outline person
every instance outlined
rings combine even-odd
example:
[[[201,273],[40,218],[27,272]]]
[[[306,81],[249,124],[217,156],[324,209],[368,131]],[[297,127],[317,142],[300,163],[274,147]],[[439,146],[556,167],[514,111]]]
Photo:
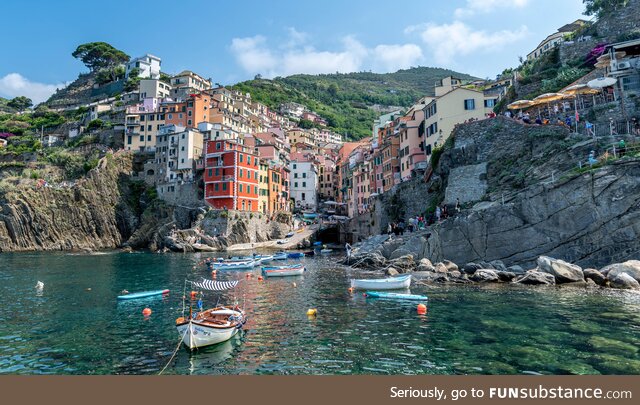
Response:
[[[536,124],[538,125],[542,125],[542,120],[540,116],[538,116],[535,121]]]
[[[625,155],[626,151],[626,145],[624,139],[621,139],[618,145],[619,152],[619,156],[621,157]]]
[[[556,113],[556,116],[559,112],[559,108],[557,104],[555,104],[553,110],[555,115]]]
[[[563,126],[565,125],[565,123],[559,115],[557,118],[556,125]]]
[[[640,135],[640,123],[635,117],[633,118],[632,119],[632,134],[636,136]]]
[[[444,219],[448,218],[448,209],[446,204],[444,204],[442,210],[442,216]]]
[[[531,123],[530,116],[528,112],[527,111],[524,115],[523,120],[524,123],[529,124]]]
[[[460,201],[458,197],[456,200],[456,203],[455,208],[456,214],[459,214],[461,210]]]
[[[565,119],[565,122],[566,126],[570,127],[570,129],[572,125],[572,121],[570,116],[568,114]]]
[[[390,223],[389,222],[387,229],[387,234],[391,235],[393,232],[392,224]]]
[[[350,258],[351,256],[352,247],[351,246],[349,243],[346,243],[345,246],[347,254],[347,258]]]
[[[598,161],[595,156],[595,151],[592,150],[589,155],[588,158],[588,162],[590,166],[594,166],[593,165],[598,163]]]
[[[440,206],[437,206],[435,212],[437,221],[440,222],[442,212],[441,214],[441,211]]]
[[[587,131],[587,135],[589,135],[595,137],[594,126],[593,124],[588,121],[585,122],[585,127]]]

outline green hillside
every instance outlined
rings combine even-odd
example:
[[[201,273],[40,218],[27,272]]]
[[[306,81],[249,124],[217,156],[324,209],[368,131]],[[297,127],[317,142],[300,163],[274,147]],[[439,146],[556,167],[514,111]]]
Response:
[[[418,67],[385,74],[363,72],[343,74],[297,75],[286,77],[277,77],[272,80],[259,79],[242,82],[231,87],[234,89],[251,93],[252,98],[265,104],[272,109],[277,109],[282,102],[297,102],[316,112],[326,119],[331,129],[352,139],[358,139],[370,135],[373,120],[380,114],[370,107],[375,105],[408,107],[420,97],[433,94],[434,83],[443,78],[451,75],[464,79],[475,79],[474,77],[445,69],[424,67]]]

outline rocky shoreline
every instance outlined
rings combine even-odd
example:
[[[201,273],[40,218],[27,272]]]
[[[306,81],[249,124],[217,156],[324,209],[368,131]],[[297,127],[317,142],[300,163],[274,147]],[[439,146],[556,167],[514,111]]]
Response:
[[[353,267],[381,271],[390,276],[409,272],[415,279],[427,284],[434,283],[512,283],[528,285],[570,285],[578,287],[606,287],[633,290],[640,290],[640,260],[630,260],[620,263],[611,264],[600,269],[586,268],[558,259],[545,256],[538,257],[535,268],[527,269],[517,265],[506,266],[501,260],[472,262],[460,265],[448,260],[433,263],[426,256],[426,242],[430,236],[427,232],[413,233],[408,239],[390,237],[386,235],[375,236],[364,242],[355,245],[351,255],[342,262]]]

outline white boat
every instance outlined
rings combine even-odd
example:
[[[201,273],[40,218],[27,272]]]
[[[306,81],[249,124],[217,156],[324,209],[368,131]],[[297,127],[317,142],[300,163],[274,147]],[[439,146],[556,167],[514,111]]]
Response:
[[[193,319],[181,317],[176,320],[176,327],[178,332],[182,338],[182,342],[190,349],[194,349],[212,345],[226,341],[235,336],[242,327],[246,321],[245,314],[240,308],[236,307],[232,309],[223,307],[218,307],[198,313]]]
[[[211,268],[217,270],[240,270],[251,269],[260,264],[260,260],[248,260],[244,261],[220,262],[215,262],[211,263]]]
[[[411,275],[403,275],[403,276],[380,279],[351,279],[351,287],[355,289],[374,290],[384,290],[401,289],[405,289],[410,287],[411,279]]]
[[[260,264],[270,262],[274,260],[274,256],[272,255],[256,255],[255,257],[254,255],[254,260],[259,261]]]
[[[305,272],[305,267],[301,264],[294,265],[283,266],[263,267],[262,271],[267,277],[288,276],[292,276],[301,275]]]
[[[329,254],[333,252],[333,250],[331,249],[321,249],[320,253],[323,254]]]

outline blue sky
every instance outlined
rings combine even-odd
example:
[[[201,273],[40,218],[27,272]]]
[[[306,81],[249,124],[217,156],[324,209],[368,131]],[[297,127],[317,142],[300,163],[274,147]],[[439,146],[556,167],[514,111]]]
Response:
[[[444,67],[481,77],[493,77],[504,69],[518,65],[518,56],[525,56],[545,37],[564,24],[582,17],[582,0],[496,0],[418,1],[410,2],[369,0],[283,1],[202,1],[196,0],[168,1],[127,1],[113,0],[100,2],[71,0],[60,2],[40,0],[25,1],[9,0],[0,2],[4,35],[0,36],[0,97],[26,95],[38,102],[47,98],[55,89],[75,79],[78,73],[87,71],[86,66],[70,56],[76,46],[84,42],[105,41],[135,57],[148,52],[161,57],[164,71],[173,74],[187,68],[224,85],[252,78],[258,72],[265,77],[284,76],[297,73],[325,73],[359,71],[388,72],[419,65]]]

